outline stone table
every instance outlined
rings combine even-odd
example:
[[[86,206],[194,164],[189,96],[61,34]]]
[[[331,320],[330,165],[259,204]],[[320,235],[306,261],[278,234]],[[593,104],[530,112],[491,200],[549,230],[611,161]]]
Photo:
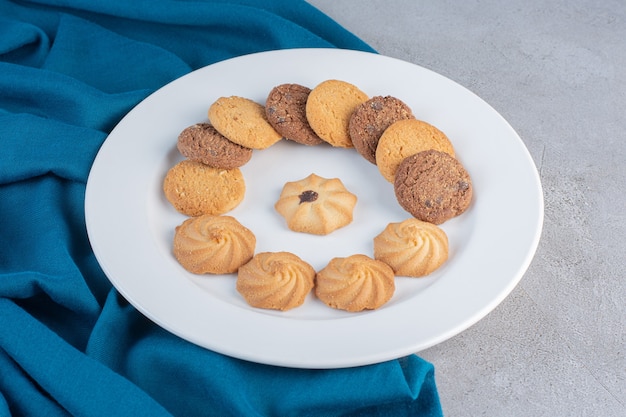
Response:
[[[441,74],[472,90],[502,114],[519,134],[533,158],[541,177],[545,202],[544,229],[534,260],[516,288],[499,306],[478,323],[453,338],[417,354],[434,363],[437,381],[445,416],[626,416],[626,21],[626,2],[616,0],[559,2],[534,0],[486,1],[342,0],[309,0],[314,5],[383,54],[414,63]]]

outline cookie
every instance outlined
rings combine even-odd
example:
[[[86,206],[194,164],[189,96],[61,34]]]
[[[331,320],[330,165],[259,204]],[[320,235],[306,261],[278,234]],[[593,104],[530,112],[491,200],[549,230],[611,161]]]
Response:
[[[217,215],[225,213],[233,209],[243,200],[245,193],[245,184],[243,175],[238,168],[229,170],[214,168],[199,162],[188,160],[183,160],[169,169],[163,182],[163,189],[165,196],[177,211],[188,216],[199,216],[204,214]]]
[[[332,308],[354,312],[377,309],[390,300],[395,291],[394,273],[390,266],[382,262],[361,254],[357,254],[344,258],[333,258],[328,265],[316,274],[315,283],[315,294],[322,302]]]
[[[370,162],[376,165],[376,150],[380,137],[386,129],[396,121],[415,118],[409,106],[399,99],[391,96],[375,96],[357,107],[350,118],[349,125],[349,134],[353,145],[357,152]]]
[[[395,194],[401,207],[418,219],[435,224],[440,224],[463,213],[469,206],[472,198],[472,182],[468,173],[459,161],[445,152],[433,150],[427,150],[408,157],[399,165],[395,178],[394,187]]]
[[[278,141],[283,137],[268,123],[265,113],[265,107],[247,98],[235,96],[218,98],[210,107],[208,111],[208,116],[209,120],[216,130],[233,142],[245,147],[253,149],[266,149]]]
[[[333,146],[347,148],[353,148],[349,133],[349,120],[357,106],[368,100],[368,96],[354,85],[340,80],[328,80],[318,84],[310,93],[306,105],[306,117],[311,127],[319,137]]]
[[[220,216],[204,215],[189,218],[176,228],[173,243],[173,253],[175,257],[184,268],[190,272],[197,274],[226,274],[236,272],[240,266],[248,262],[253,257],[256,244],[256,236],[232,216]]]
[[[270,92],[266,100],[265,109],[267,120],[274,129],[286,139],[305,145],[311,146],[320,144],[325,142],[313,131],[308,122],[306,116],[306,103],[311,89],[307,87],[297,84],[282,84],[273,88]]]
[[[199,123],[188,127],[181,132],[178,137],[177,148],[181,154],[191,160],[197,161],[216,168],[231,169],[240,167],[247,163],[252,157],[252,149],[244,147],[231,141],[218,132],[210,123]]]
[[[421,151],[433,149],[447,153],[455,157],[454,149],[448,137],[440,130],[434,126],[426,122],[415,119],[408,119],[395,122],[384,131],[379,140],[376,152],[376,163],[380,172],[387,181],[393,183],[397,167],[405,158]]]
[[[249,262],[239,268],[236,285],[236,289],[243,297],[249,305],[258,308],[271,309],[285,311],[302,305],[314,285],[315,271],[313,267],[294,254],[287,252],[264,252],[256,254]]]
[[[279,198],[274,207],[285,219],[289,228],[293,231],[321,235],[325,235],[352,222],[353,218],[353,211],[357,201],[357,196],[349,192],[339,178],[326,179],[315,174],[312,174],[302,180],[285,183]]]
[[[374,238],[374,258],[387,264],[393,269],[396,276],[422,277],[430,274],[439,268],[448,258],[448,239],[446,233],[439,227],[431,223],[422,221],[415,218],[411,218],[398,223],[389,223],[382,232]]]

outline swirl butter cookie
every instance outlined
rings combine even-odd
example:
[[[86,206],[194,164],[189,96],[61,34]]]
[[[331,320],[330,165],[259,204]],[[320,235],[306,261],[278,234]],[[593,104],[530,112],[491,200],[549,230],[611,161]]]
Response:
[[[446,233],[436,225],[413,218],[397,223],[389,223],[383,231],[374,238],[374,258],[389,265],[397,276],[420,277],[428,275],[440,267],[448,258],[448,239]]]
[[[306,103],[311,89],[301,85],[292,83],[278,85],[271,90],[266,100],[265,109],[267,119],[274,129],[286,139],[305,145],[311,146],[320,144],[325,142],[313,131],[306,118]]]
[[[382,262],[361,254],[357,254],[344,258],[333,258],[328,265],[316,274],[315,283],[315,294],[323,302],[330,307],[352,312],[356,312],[368,309],[377,309],[390,300],[395,291],[394,273],[390,266]]]
[[[392,96],[375,96],[357,107],[350,118],[349,125],[349,134],[354,147],[365,159],[376,165],[376,150],[380,137],[386,129],[396,121],[408,119],[415,119],[409,106],[399,99]]]
[[[253,233],[233,217],[229,216],[218,216],[204,215],[202,216],[189,218],[180,225],[176,227],[173,244],[173,253],[175,257],[184,268],[190,272],[197,274],[224,274],[236,272],[240,266],[248,262],[253,256],[256,244],[256,238]]]
[[[216,168],[231,169],[240,167],[247,163],[251,158],[252,154],[252,149],[244,147],[231,141],[218,132],[210,123],[198,123],[184,129],[178,136],[177,148],[181,154],[191,160],[197,161]]]
[[[319,137],[334,147],[353,148],[349,133],[349,120],[357,106],[368,100],[368,96],[354,85],[340,80],[327,80],[314,87],[310,93],[306,105],[306,117],[311,127]]]
[[[237,290],[251,306],[259,308],[270,309],[285,311],[302,305],[314,285],[315,271],[310,265],[294,254],[287,252],[263,252],[257,254],[248,262],[239,268],[236,286]]]
[[[433,149],[447,153],[452,156],[455,156],[454,149],[448,137],[440,130],[434,126],[426,122],[415,119],[408,119],[395,122],[384,131],[379,140],[376,151],[376,163],[380,172],[387,181],[393,183],[397,167],[405,158],[421,151]]]
[[[253,149],[266,149],[278,141],[283,137],[268,123],[265,113],[265,107],[247,98],[235,96],[218,98],[210,107],[208,111],[208,117],[210,122],[220,133],[233,142],[245,147]]]
[[[470,205],[473,191],[471,178],[461,163],[455,158],[444,152],[433,150],[420,152],[404,159],[397,169],[394,185],[395,194],[400,205],[417,219],[436,224],[440,224],[463,213]]]
[[[163,182],[163,189],[165,196],[177,211],[188,216],[199,216],[205,214],[216,215],[223,214],[235,208],[243,199],[245,195],[245,185],[244,178],[239,168],[228,170],[210,167],[200,162],[188,160],[183,160],[169,169]]]

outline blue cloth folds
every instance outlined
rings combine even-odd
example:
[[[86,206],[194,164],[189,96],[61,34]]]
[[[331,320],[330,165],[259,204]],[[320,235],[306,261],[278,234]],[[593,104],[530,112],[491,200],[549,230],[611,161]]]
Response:
[[[334,47],[372,51],[370,47],[306,2],[291,0],[257,1],[253,0],[179,1],[66,0],[0,1],[0,415],[31,416],[284,416],[384,416],[441,416],[433,366],[414,355],[380,364],[333,370],[292,369],[252,363],[209,351],[176,337],[142,316],[114,290],[92,254],[85,227],[84,194],[90,167],[107,134],[130,109],[159,87],[197,68],[238,55],[268,50],[299,47]]]

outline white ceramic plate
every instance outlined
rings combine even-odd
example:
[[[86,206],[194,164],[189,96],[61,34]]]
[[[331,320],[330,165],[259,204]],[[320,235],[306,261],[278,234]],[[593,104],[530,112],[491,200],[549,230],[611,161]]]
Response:
[[[189,341],[224,354],[260,363],[303,368],[336,368],[376,363],[414,353],[450,338],[481,319],[505,298],[524,274],[537,248],[543,220],[543,198],[538,174],[526,147],[508,123],[492,108],[473,93],[446,78],[414,64],[375,54],[335,49],[299,49],[267,52],[235,58],[199,69],[161,88],[134,108],[111,133],[100,150],[91,171],[86,192],[86,218],[89,237],[99,263],[115,287],[136,308],[160,326]],[[249,307],[235,290],[235,276],[197,276],[186,272],[170,254],[174,228],[186,218],[172,208],[162,195],[161,184],[167,170],[182,158],[176,148],[177,134],[189,125],[207,120],[207,107],[220,96],[240,95],[262,103],[273,86],[284,83],[297,83],[312,87],[327,79],[340,79],[354,84],[369,95],[394,95],[407,103],[417,117],[438,127],[450,137],[459,158],[473,178],[474,200],[468,212],[442,225],[450,241],[449,261],[429,277],[420,279],[396,278],[397,288],[392,300],[378,310],[355,314],[331,309],[310,295],[303,306],[285,313]],[[242,168],[247,188],[245,199],[231,214],[257,235],[257,252],[290,250],[320,270],[333,257],[362,253],[372,256],[372,240],[387,224],[410,217],[397,205],[392,185],[384,180],[375,166],[351,150],[327,146],[309,147],[283,141],[268,149],[254,152],[252,160]],[[358,198],[353,223],[326,236],[313,236],[289,231],[273,207],[285,182],[303,178],[313,172],[324,177],[338,177]]]

